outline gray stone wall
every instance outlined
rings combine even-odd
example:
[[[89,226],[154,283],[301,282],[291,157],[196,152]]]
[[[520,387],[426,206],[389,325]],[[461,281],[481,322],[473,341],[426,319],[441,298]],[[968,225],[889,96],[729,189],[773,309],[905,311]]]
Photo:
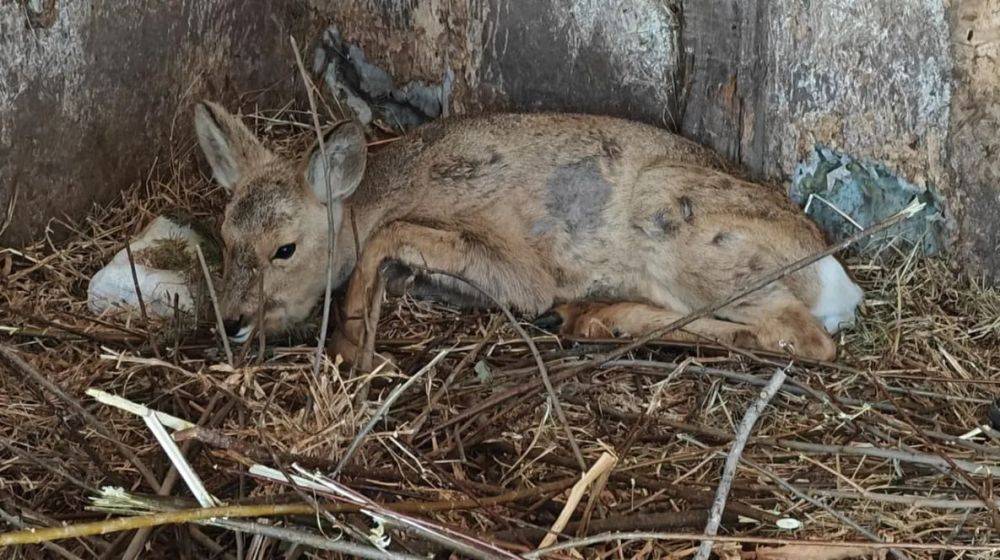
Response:
[[[51,217],[80,216],[94,204],[110,202],[120,190],[143,177],[157,156],[163,156],[183,141],[189,141],[190,103],[207,95],[235,104],[237,93],[265,90],[274,101],[285,101],[302,89],[296,78],[288,37],[295,32],[300,40],[315,34],[306,27],[311,12],[303,3],[278,0],[179,0],[167,2],[152,0],[19,0],[0,2],[0,211],[5,210],[15,190],[19,193],[13,221],[0,243],[18,244],[40,236]]]

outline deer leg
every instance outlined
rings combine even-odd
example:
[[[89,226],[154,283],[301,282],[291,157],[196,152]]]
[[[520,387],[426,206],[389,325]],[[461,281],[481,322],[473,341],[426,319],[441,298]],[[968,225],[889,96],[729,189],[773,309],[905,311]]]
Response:
[[[405,222],[393,222],[380,229],[366,243],[358,263],[349,280],[343,307],[343,325],[331,340],[330,350],[361,366],[370,360],[361,349],[365,339],[365,325],[370,325],[368,337],[373,337],[378,315],[376,310],[381,303],[382,291],[378,289],[381,269],[394,262],[420,270],[448,273],[437,275],[445,282],[470,294],[478,294],[477,290],[448,275],[464,278],[502,304],[526,313],[539,313],[551,306],[555,285],[549,273],[529,259],[517,257],[532,250],[527,246],[514,246],[508,239],[503,246],[490,245],[490,240],[499,238],[487,231],[471,231],[453,232]]]
[[[585,338],[610,338],[624,335],[639,336],[670,324],[684,317],[683,313],[642,303],[622,302],[618,303],[573,302],[556,306],[553,310],[561,320],[560,333]],[[712,319],[698,319],[682,328],[665,334],[662,339],[680,342],[714,342],[741,347],[759,347],[754,329],[746,325]]]
[[[806,358],[827,361],[835,359],[837,351],[836,344],[824,327],[811,313],[805,304],[783,289],[757,298],[751,296],[719,311],[718,315],[728,320],[736,321],[753,326],[760,346],[766,350],[789,353]]]

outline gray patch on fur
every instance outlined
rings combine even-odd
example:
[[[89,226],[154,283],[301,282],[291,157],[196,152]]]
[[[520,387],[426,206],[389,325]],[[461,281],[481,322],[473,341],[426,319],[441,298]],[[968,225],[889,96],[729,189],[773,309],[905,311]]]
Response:
[[[593,232],[603,224],[603,212],[610,198],[613,187],[604,176],[596,158],[590,157],[576,162],[558,167],[550,176],[546,184],[547,188],[546,209],[552,217],[563,221],[567,230],[571,235],[583,232]]]
[[[546,235],[559,225],[556,220],[550,217],[545,217],[547,218],[540,219],[534,222],[530,231],[530,235],[534,237],[540,237]]]

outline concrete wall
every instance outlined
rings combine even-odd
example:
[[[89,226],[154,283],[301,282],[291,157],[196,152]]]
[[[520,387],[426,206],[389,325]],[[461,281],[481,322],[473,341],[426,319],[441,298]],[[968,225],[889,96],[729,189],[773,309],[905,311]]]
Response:
[[[158,155],[165,155],[173,143],[189,139],[190,102],[208,95],[235,103],[236,93],[266,90],[271,99],[286,101],[302,88],[296,79],[288,38],[294,32],[300,40],[313,34],[306,26],[310,12],[303,3],[278,0],[76,0],[69,2],[46,0],[0,1],[0,211],[5,210],[15,190],[19,191],[14,220],[0,243],[18,244],[41,235],[50,217],[83,215],[93,204],[109,202],[123,188],[143,177]]]
[[[963,0],[955,3],[949,14],[954,61],[952,94],[946,167],[951,177],[950,201],[960,219],[959,250],[982,270],[991,274],[993,279],[1000,278],[1000,0]]]
[[[457,113],[504,109],[539,110],[574,110],[625,116],[666,125],[674,124],[678,115],[679,3],[673,0],[633,0],[625,4],[613,0],[310,0],[311,4],[334,24],[346,40],[361,46],[367,58],[401,81],[439,82],[449,73],[455,75],[450,108]]]
[[[946,197],[952,247],[970,268],[1000,278],[1000,181],[997,133],[1000,108],[1000,0],[910,0],[902,3],[877,0],[639,0],[625,3],[607,0],[309,0],[344,36],[399,81],[439,81],[450,72],[455,76],[450,103],[455,113],[512,108],[572,110],[627,116],[671,128],[712,147],[760,179],[787,180],[817,143],[856,157],[880,162],[916,186],[930,185]]]

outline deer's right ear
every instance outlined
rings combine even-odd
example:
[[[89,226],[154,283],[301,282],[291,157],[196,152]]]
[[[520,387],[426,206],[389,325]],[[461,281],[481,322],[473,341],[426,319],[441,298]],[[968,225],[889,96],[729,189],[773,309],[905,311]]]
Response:
[[[270,153],[259,140],[244,124],[241,119],[229,113],[218,104],[206,101],[198,104],[195,108],[195,126],[199,143],[212,169],[215,180],[227,190],[231,190],[246,173],[249,167],[272,157]]]
[[[337,125],[325,134],[322,148],[317,144],[310,155],[306,170],[306,178],[316,197],[325,204],[330,196],[335,200],[341,200],[351,195],[361,182],[365,170],[367,158],[367,146],[364,131],[359,123],[352,121],[346,121]]]

